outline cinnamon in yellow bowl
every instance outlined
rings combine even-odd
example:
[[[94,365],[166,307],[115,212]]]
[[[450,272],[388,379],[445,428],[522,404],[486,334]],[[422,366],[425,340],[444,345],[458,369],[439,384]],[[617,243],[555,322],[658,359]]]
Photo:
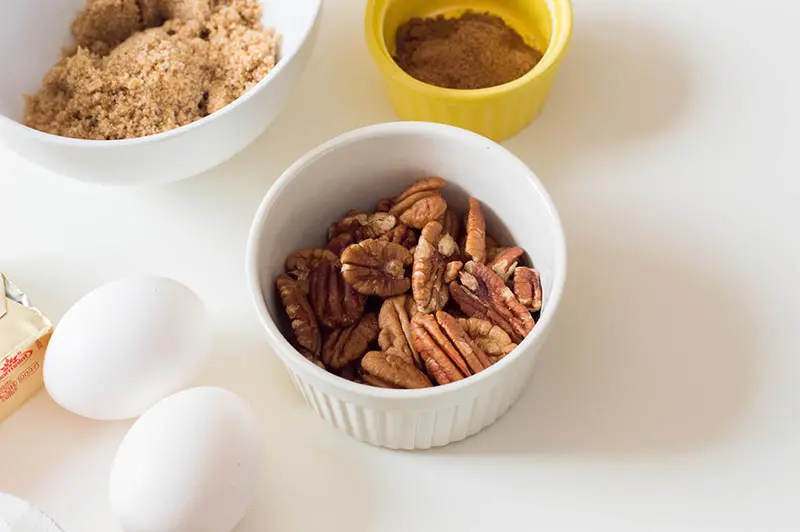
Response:
[[[471,130],[497,141],[505,140],[526,127],[540,112],[548,97],[560,63],[567,49],[572,34],[572,8],[569,0],[497,0],[493,1],[449,0],[368,0],[365,24],[368,48],[381,73],[391,101],[398,115],[405,120],[440,122]],[[497,25],[502,26],[502,42],[507,50],[498,50],[496,58],[483,58],[488,64],[507,63],[483,76],[473,68],[461,79],[455,79],[453,73],[460,65],[447,65],[446,43],[441,34],[452,33],[461,21],[461,27],[478,22],[493,24],[490,31],[497,32]],[[410,45],[422,60],[415,65],[406,60],[404,54]],[[416,50],[420,42],[407,43],[409,39],[423,39],[431,33],[428,50]],[[481,54],[494,53],[490,47],[481,46]],[[451,55],[463,63],[466,56],[457,54],[457,50]],[[452,40],[463,40],[467,34],[463,32]],[[493,78],[501,80],[498,84],[489,86]]]

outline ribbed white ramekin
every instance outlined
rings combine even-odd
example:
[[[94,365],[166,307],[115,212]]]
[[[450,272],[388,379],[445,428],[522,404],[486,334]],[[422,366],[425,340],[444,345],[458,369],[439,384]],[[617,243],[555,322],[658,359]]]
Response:
[[[266,330],[269,343],[285,365],[297,389],[319,416],[358,440],[393,449],[426,449],[459,441],[491,425],[515,403],[531,376],[537,353],[551,330],[566,278],[566,256],[563,232],[558,215],[542,184],[525,164],[498,144],[466,130],[433,123],[401,122],[366,127],[340,136],[316,148],[292,165],[271,188],[255,216],[248,244],[247,262],[248,278],[256,309]],[[303,247],[324,246],[327,226],[349,209],[372,210],[378,199],[397,193],[414,180],[429,175],[439,175],[449,182],[445,195],[452,205],[465,205],[468,194],[483,202],[488,231],[502,242],[513,242],[525,249],[542,276],[544,302],[541,316],[532,333],[508,356],[483,372],[453,384],[420,390],[390,390],[356,384],[326,372],[302,357],[282,334],[287,322],[273,283],[283,269],[286,256]]]

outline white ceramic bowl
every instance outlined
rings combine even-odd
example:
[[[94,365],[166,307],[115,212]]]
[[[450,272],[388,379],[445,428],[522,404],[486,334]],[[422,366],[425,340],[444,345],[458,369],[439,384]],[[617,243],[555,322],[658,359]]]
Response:
[[[24,111],[24,94],[35,93],[41,85],[43,77],[58,59],[62,48],[72,43],[70,24],[86,0],[3,0],[3,15],[0,19],[0,140],[12,150],[33,162],[56,173],[85,181],[111,185],[128,185],[170,182],[189,177],[215,166],[231,157],[255,140],[278,115],[301,76],[311,54],[321,9],[321,0],[262,0],[264,8],[263,21],[266,26],[274,27],[283,38],[278,64],[263,80],[237,100],[221,110],[191,124],[155,135],[133,139],[106,141],[72,139],[40,132],[20,124]]]
[[[374,445],[399,449],[423,449],[459,441],[494,423],[517,400],[531,375],[536,356],[551,328],[558,309],[566,274],[566,256],[563,232],[558,214],[540,181],[526,165],[497,143],[462,129],[433,123],[401,122],[366,127],[340,136],[315,149],[293,164],[275,183],[260,206],[251,229],[247,257],[248,279],[258,314],[266,330],[269,343],[288,370],[298,390],[319,415],[349,435]],[[274,287],[276,276],[283,272],[285,257],[299,248],[324,245],[327,226],[349,209],[373,209],[378,199],[397,193],[414,180],[434,174],[449,180],[444,196],[455,205],[466,205],[467,194],[477,197],[484,206],[488,232],[505,242],[510,239],[525,249],[541,274],[543,289],[543,311],[532,333],[508,356],[483,372],[452,384],[421,390],[380,389],[354,383],[326,372],[299,355],[281,332],[287,321]]]

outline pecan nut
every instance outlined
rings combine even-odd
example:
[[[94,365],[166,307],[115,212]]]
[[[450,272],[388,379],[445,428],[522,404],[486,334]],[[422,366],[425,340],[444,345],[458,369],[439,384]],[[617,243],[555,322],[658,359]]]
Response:
[[[411,326],[412,338],[415,347],[424,361],[429,372],[439,384],[444,384],[462,379],[483,370],[492,364],[486,355],[469,336],[456,319],[447,313],[439,311],[435,316],[431,314],[417,314],[412,320]]]
[[[356,241],[355,237],[349,233],[342,233],[330,239],[327,248],[338,256],[349,246],[355,243]]]
[[[457,321],[473,340],[484,352],[492,363],[495,363],[516,348],[517,344],[513,343],[509,335],[501,328],[486,320],[475,318],[462,318]]]
[[[504,249],[491,235],[486,235],[485,239],[486,253],[486,261],[491,261],[495,259],[500,251]]]
[[[408,226],[404,224],[398,224],[388,232],[382,235],[379,239],[398,244],[410,250],[416,246],[418,241],[416,233]]]
[[[396,223],[396,219],[393,215],[386,212],[378,212],[371,214],[367,214],[355,211],[349,211],[343,219],[335,223],[330,226],[328,236],[329,240],[343,234],[349,234],[357,242],[365,239],[376,238],[385,234],[395,227]]]
[[[412,337],[415,347],[424,361],[427,369],[437,383],[444,384],[457,381],[466,377],[468,373],[463,360],[454,347],[441,330],[434,316],[429,314],[417,314],[412,320],[411,326]]]
[[[290,321],[296,348],[305,356],[314,362],[318,361],[321,351],[321,335],[315,315],[303,289],[298,281],[286,275],[279,275],[276,281],[276,285],[281,300]]]
[[[370,374],[366,373],[362,370],[362,380],[364,384],[369,385],[375,387],[393,389],[397,389],[396,387]]]
[[[461,309],[467,316],[485,319],[500,327],[509,334],[514,342],[520,343],[535,325],[534,321],[530,313],[517,299],[511,289],[507,287],[501,278],[485,265],[472,262],[468,262],[460,274],[460,282],[452,282],[449,286],[451,295]]]
[[[355,360],[342,368],[334,372],[338,376],[352,382],[359,382],[361,377],[360,364],[360,360]]]
[[[522,305],[531,311],[536,312],[541,310],[542,306],[542,289],[540,277],[538,271],[532,268],[522,267],[517,267],[514,275],[513,290]]]
[[[446,182],[444,179],[437,177],[427,177],[418,180],[413,183],[400,194],[391,200],[392,206],[393,207],[411,197],[423,192],[438,192],[446,186]]]
[[[351,209],[347,211],[341,219],[331,224],[328,229],[328,239],[330,240],[340,234],[349,234],[354,235],[356,229],[361,226],[353,219],[353,217],[364,213],[360,211]]]
[[[347,327],[355,323],[362,317],[366,303],[366,296],[360,294],[351,286],[345,282],[339,264],[324,260],[311,272],[309,279],[309,300],[319,323],[329,328],[338,328]]]
[[[369,352],[362,358],[361,365],[364,372],[364,380],[371,384],[386,387],[409,389],[430,388],[432,384],[426,375],[419,370],[415,365],[402,356],[396,354],[392,349],[385,353],[376,351]]]
[[[479,201],[472,197],[469,197],[469,207],[466,222],[466,231],[465,252],[468,258],[478,263],[483,263],[486,258],[486,233],[485,220],[482,212],[482,208]]]
[[[488,265],[506,284],[514,273],[520,259],[524,253],[523,249],[518,247],[500,248],[495,257],[488,262]]]
[[[369,350],[369,345],[376,340],[378,333],[378,320],[375,314],[366,314],[358,324],[342,329],[335,329],[329,332],[325,340],[322,350],[322,361],[330,368],[338,370],[359,359]]]
[[[460,272],[463,269],[464,263],[460,261],[452,261],[447,264],[444,279],[445,283],[449,283],[457,279]]]
[[[449,234],[456,242],[460,241],[461,235],[461,215],[448,205],[447,209],[440,220],[444,231]]]
[[[445,181],[440,178],[431,177],[422,179],[413,184],[401,194],[393,200],[389,213],[397,217],[400,222],[420,230],[430,221],[438,220],[446,211],[447,205],[439,190],[445,187]]]
[[[436,313],[436,320],[466,362],[470,370],[471,374],[475,374],[491,365],[484,351],[476,344],[459,323],[457,319],[448,313],[440,311]]]
[[[456,254],[457,246],[452,237],[443,231],[442,225],[438,222],[432,220],[423,229],[414,256],[412,275],[412,291],[414,299],[420,312],[434,312],[444,308],[449,298],[449,293],[445,284],[445,277],[448,264],[447,258]]]
[[[412,256],[409,250],[400,245],[385,241],[372,239],[368,239],[352,245],[344,250],[341,257],[342,271],[345,281],[361,294],[387,297],[401,294],[407,292],[411,285],[411,281],[406,275],[406,267],[412,263]]]
[[[409,295],[401,295],[384,300],[379,315],[379,322],[380,332],[378,338],[379,345],[384,352],[394,349],[398,355],[407,359],[410,363],[415,364],[420,368],[424,367],[421,359],[413,345],[411,338],[410,323],[417,310],[415,301]]]
[[[391,209],[394,204],[394,198],[381,198],[376,205],[376,212],[387,212]]]
[[[290,276],[299,281],[305,292],[308,293],[309,288],[309,284],[308,280],[311,272],[321,261],[326,260],[334,263],[338,263],[338,256],[330,251],[325,249],[317,248],[307,248],[298,251],[289,256],[286,261],[285,266],[287,272]]]

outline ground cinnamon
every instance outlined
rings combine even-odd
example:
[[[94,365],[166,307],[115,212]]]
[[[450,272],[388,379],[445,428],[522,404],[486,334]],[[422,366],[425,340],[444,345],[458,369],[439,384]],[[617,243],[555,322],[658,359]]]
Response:
[[[440,16],[429,18],[413,18],[399,27],[396,36],[396,55],[394,59],[401,68],[418,80],[440,87],[458,89],[478,89],[496,86],[515,80],[527,73],[541,60],[542,54],[527,44],[521,35],[505,23],[502,18],[486,13],[467,12],[453,19]]]

